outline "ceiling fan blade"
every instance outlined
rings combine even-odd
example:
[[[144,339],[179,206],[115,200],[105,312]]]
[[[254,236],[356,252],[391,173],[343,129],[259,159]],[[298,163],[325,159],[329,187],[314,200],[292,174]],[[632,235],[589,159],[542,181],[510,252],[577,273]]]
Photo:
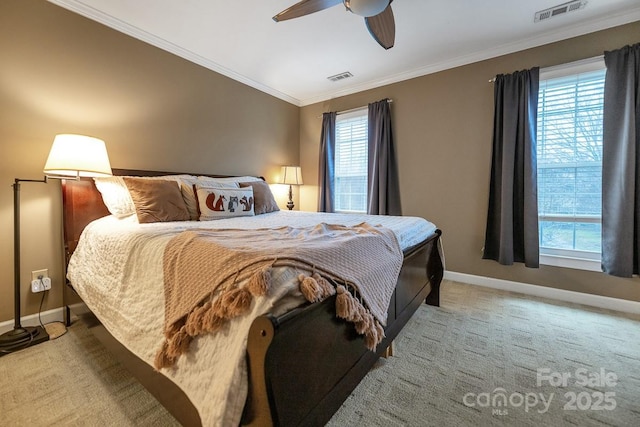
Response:
[[[278,22],[299,17],[320,11],[337,5],[344,2],[341,0],[303,0],[279,13],[272,18],[274,21]]]
[[[389,49],[394,46],[395,38],[395,22],[390,3],[385,10],[379,14],[374,16],[365,18],[366,25],[371,35],[376,41],[379,44],[385,49]]]

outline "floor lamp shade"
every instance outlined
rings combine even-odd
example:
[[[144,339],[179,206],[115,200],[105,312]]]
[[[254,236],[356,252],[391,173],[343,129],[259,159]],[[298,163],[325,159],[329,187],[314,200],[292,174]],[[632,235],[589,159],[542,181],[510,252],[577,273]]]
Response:
[[[88,136],[71,134],[60,134],[55,137],[47,160],[44,168],[44,172],[47,176],[58,177],[88,177],[111,176],[112,172],[105,144],[102,140]]]

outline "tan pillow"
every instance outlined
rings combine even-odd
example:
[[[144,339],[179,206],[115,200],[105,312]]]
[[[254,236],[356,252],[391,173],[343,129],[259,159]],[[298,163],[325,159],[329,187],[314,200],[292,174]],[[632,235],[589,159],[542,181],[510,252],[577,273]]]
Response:
[[[250,216],[254,216],[254,210],[253,191],[251,187],[245,188],[219,188],[202,186],[197,183],[194,187],[200,213],[200,221],[212,220],[231,217]]]
[[[240,182],[239,185],[242,188],[249,187],[253,187],[254,205],[254,209],[255,215],[258,215],[272,212],[280,210],[276,202],[268,184],[264,181],[257,181],[255,182]]]
[[[136,214],[136,210],[126,185],[122,176],[112,176],[108,177],[94,177],[95,185],[102,195],[103,201],[111,214],[120,218]],[[186,175],[165,175],[161,176],[135,177],[140,179],[153,180],[161,179],[168,180],[177,180],[192,178],[197,180],[196,176]]]
[[[171,180],[152,180],[141,178],[123,177],[124,181],[128,189],[134,204],[139,223],[167,222],[172,221],[186,221],[190,219],[189,213],[182,196],[178,182]]]

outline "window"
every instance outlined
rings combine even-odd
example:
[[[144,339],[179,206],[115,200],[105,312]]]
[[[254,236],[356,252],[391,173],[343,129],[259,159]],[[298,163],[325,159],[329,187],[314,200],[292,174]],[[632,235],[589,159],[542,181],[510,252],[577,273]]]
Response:
[[[335,177],[335,212],[358,212],[367,213],[368,149],[368,110],[364,109],[338,115],[336,119]]]
[[[603,108],[605,68],[604,62],[600,59],[567,66],[547,72],[541,71],[538,107],[537,140],[538,206],[541,263],[600,271],[601,233],[602,156]]]

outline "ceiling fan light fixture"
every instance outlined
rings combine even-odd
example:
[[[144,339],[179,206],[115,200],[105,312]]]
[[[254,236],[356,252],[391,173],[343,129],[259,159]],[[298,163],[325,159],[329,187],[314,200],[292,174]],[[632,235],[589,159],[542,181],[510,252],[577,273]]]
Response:
[[[360,16],[365,17],[370,17],[375,16],[383,12],[387,7],[390,3],[390,0],[344,0],[345,7],[353,13]]]

